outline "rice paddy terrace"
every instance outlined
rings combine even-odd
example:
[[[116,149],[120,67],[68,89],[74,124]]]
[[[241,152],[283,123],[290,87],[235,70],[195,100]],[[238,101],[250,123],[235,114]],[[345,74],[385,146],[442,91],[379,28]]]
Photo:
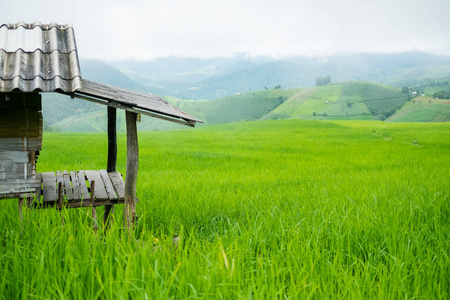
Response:
[[[89,208],[62,211],[66,223],[62,225],[59,210],[24,210],[22,222],[17,216],[17,201],[3,201],[0,222],[0,290],[3,298],[200,298],[350,298],[354,299],[407,298],[447,299],[450,295],[450,250],[450,172],[450,123],[389,123],[378,121],[329,121],[267,120],[259,122],[239,122],[178,131],[139,132],[140,158],[137,213],[139,218],[132,237],[125,235],[120,212],[116,212],[117,220],[106,234],[94,233]],[[39,172],[81,165],[87,170],[100,168],[105,164],[107,139],[104,133],[44,133],[44,148],[37,164]],[[124,173],[125,153],[119,153],[117,170]],[[125,146],[126,134],[118,134],[119,150]]]

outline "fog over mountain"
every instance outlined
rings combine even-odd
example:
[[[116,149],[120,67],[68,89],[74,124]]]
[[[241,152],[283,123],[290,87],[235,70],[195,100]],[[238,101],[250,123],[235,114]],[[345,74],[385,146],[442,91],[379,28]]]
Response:
[[[178,0],[156,1],[133,0],[129,1],[109,0],[88,1],[84,0],[53,0],[45,1],[23,0],[8,1],[1,0],[2,22],[15,23],[19,21],[31,22],[38,21],[43,22],[72,23],[75,30],[80,58],[98,59],[107,61],[128,60],[146,61],[159,57],[232,57],[234,53],[247,52],[254,56],[286,57],[299,56],[326,56],[347,53],[396,53],[419,51],[437,54],[450,54],[449,16],[450,0],[379,0],[375,1],[335,0],[312,1],[306,0],[281,0],[277,1],[243,0],[212,1],[206,0]]]
[[[369,81],[399,87],[417,84],[424,80],[431,79],[450,79],[450,56],[437,55],[420,52],[411,52],[396,54],[362,54],[340,55],[324,57],[294,57],[279,59],[264,57],[255,58],[241,54],[230,58],[211,58],[205,59],[172,57],[155,59],[147,62],[125,61],[111,61],[106,64],[118,69],[114,72],[103,72],[112,78],[100,78],[104,81],[123,86],[119,81],[129,82],[131,78],[133,88],[162,95],[169,95],[187,99],[212,99],[244,92],[269,88],[273,88],[278,85],[282,88],[298,88],[314,86],[316,78],[323,76],[330,76],[332,82],[349,81]],[[83,76],[97,78],[90,66],[94,61],[82,61]]]

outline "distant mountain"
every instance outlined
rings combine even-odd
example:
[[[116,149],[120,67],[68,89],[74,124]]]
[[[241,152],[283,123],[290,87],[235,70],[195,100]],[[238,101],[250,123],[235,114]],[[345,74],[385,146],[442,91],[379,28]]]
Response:
[[[81,59],[80,62],[81,74],[83,78],[121,87],[130,89],[139,90],[146,90],[145,86],[141,85],[136,82],[132,80],[127,76],[116,68],[109,65],[104,62],[99,60],[87,59]]]
[[[266,57],[250,57],[244,53],[227,58],[220,57],[216,58],[170,57],[157,58],[153,60],[141,62],[139,61],[114,61],[109,63],[125,73],[131,73],[140,74],[146,77],[170,80],[174,78],[187,76],[190,74],[205,74],[209,76],[228,74],[236,71],[250,67],[256,64],[264,63],[273,60]]]
[[[144,87],[150,92],[187,99],[212,99],[233,95],[237,93],[270,88],[279,85],[283,88],[300,88],[314,86],[316,77],[330,75],[332,82],[355,80],[370,81],[400,87],[404,85],[408,86],[416,84],[423,80],[432,78],[437,79],[450,78],[450,56],[442,56],[416,52],[398,54],[361,54],[341,55],[326,57],[297,57],[281,59],[260,58],[256,59],[249,58],[244,55],[228,58],[201,59],[197,58],[161,58],[148,62],[134,62],[130,61],[110,62],[112,66],[119,68],[122,72]]]

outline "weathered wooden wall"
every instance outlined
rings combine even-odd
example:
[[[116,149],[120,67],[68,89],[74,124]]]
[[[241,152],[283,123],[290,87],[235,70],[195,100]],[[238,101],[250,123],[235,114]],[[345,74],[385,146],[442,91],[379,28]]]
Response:
[[[37,93],[0,93],[0,198],[14,198],[19,196],[23,193],[33,192],[40,184],[36,178],[36,160],[39,152],[42,146],[42,137],[43,123],[41,109],[41,95]]]

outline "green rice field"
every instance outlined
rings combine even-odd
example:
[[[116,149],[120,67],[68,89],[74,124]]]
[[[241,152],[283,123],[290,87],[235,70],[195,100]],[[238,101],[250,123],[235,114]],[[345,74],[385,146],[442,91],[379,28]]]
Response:
[[[329,121],[267,120],[258,122],[238,122],[177,131],[139,132],[140,155],[138,181],[137,224],[130,237],[123,229],[123,205],[115,206],[115,223],[107,233],[92,231],[91,208],[63,210],[64,226],[58,209],[24,210],[23,221],[18,218],[18,200],[2,200],[0,218],[0,298],[5,299],[450,299],[450,123],[388,123],[376,121]],[[106,169],[107,133],[44,133],[42,150],[38,160],[38,171]],[[126,152],[126,134],[119,133],[118,169],[125,176]],[[101,220],[104,209],[98,208]],[[174,246],[174,235],[180,241]]]

